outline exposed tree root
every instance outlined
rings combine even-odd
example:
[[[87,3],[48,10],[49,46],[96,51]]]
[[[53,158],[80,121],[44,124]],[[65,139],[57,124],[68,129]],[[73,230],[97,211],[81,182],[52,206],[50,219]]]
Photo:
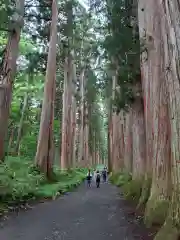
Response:
[[[148,199],[150,195],[150,191],[152,180],[149,176],[146,176],[144,180],[144,182],[142,188],[141,195],[139,199],[139,202],[137,208],[139,208],[147,203]]]

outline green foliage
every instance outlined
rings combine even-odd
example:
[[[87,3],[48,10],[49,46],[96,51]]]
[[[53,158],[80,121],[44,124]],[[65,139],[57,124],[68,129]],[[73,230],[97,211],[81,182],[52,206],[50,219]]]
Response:
[[[123,192],[124,195],[126,199],[130,200],[134,200],[137,204],[139,200],[140,199],[142,191],[142,179],[138,179],[136,180],[132,180],[124,184],[122,188]]]
[[[158,199],[153,196],[151,196],[146,205],[145,216],[145,220],[144,218],[145,224],[149,227],[150,227],[154,224],[158,224],[163,225],[163,224],[165,221],[168,213],[169,205],[169,201],[166,199]]]
[[[31,161],[25,158],[7,157],[6,162],[0,165],[0,202],[2,206],[6,205],[12,205],[32,199],[49,198],[54,198],[59,195],[63,193],[68,191],[82,182],[85,178],[86,174],[85,170],[80,169],[76,169],[68,171],[62,171],[56,167],[54,170],[55,178],[55,182],[48,182],[44,175],[35,167],[33,166]]]
[[[107,3],[107,12],[106,16],[108,21],[108,25],[107,26],[108,32],[102,45],[103,48],[105,48],[105,53],[107,57],[111,63],[110,67],[112,76],[116,76],[117,84],[120,90],[115,92],[115,98],[112,103],[118,113],[122,109],[128,109],[128,106],[131,105],[134,100],[135,94],[133,90],[134,84],[139,81],[140,65],[140,44],[137,26],[137,19],[134,14],[136,6],[133,6],[130,2],[122,0],[120,1],[114,0]]]
[[[113,184],[119,187],[120,187],[129,182],[130,180],[131,182],[132,177],[129,173],[125,172],[119,172],[115,173],[112,173],[112,174],[109,179],[111,182]]]

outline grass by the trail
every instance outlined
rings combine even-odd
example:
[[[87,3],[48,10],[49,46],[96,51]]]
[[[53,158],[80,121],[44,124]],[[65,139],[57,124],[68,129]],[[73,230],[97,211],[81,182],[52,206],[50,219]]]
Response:
[[[119,187],[123,186],[123,185],[132,180],[132,176],[129,174],[125,172],[118,172],[116,173],[111,173],[111,174],[109,178],[110,182],[115,185]]]
[[[62,194],[68,191],[79,184],[83,181],[86,175],[86,169],[77,169],[66,171],[62,171],[58,168],[54,168],[54,181],[49,182],[42,173],[33,166],[32,162],[26,159],[14,157],[9,157],[6,161],[0,165],[0,214],[9,206],[17,204],[31,200],[47,198],[51,198],[53,199]]]

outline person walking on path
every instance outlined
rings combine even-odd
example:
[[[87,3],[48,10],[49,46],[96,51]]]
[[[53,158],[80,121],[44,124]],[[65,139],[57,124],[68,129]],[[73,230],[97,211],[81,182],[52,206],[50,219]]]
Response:
[[[100,183],[101,177],[99,171],[97,171],[96,174],[96,187],[99,188],[100,187]]]
[[[103,181],[106,182],[107,176],[107,172],[105,167],[102,172]]]
[[[91,187],[91,181],[92,177],[91,170],[89,168],[87,175],[87,183],[88,187]]]

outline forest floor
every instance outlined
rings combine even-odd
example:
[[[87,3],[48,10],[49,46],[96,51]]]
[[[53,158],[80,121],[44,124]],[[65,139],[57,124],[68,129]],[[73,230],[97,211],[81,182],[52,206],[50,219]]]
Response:
[[[132,207],[128,205],[119,192],[119,189],[109,183],[105,183],[101,185],[100,189],[97,189],[94,184],[89,190],[84,183],[73,192],[65,194],[65,195],[53,201],[49,201],[35,205],[31,210],[25,211],[19,211],[19,213],[10,214],[8,218],[1,222],[0,235],[0,240],[79,240],[107,240],[111,239],[116,240],[148,240],[153,239],[153,231],[146,229],[142,222],[142,218],[134,214]]]

